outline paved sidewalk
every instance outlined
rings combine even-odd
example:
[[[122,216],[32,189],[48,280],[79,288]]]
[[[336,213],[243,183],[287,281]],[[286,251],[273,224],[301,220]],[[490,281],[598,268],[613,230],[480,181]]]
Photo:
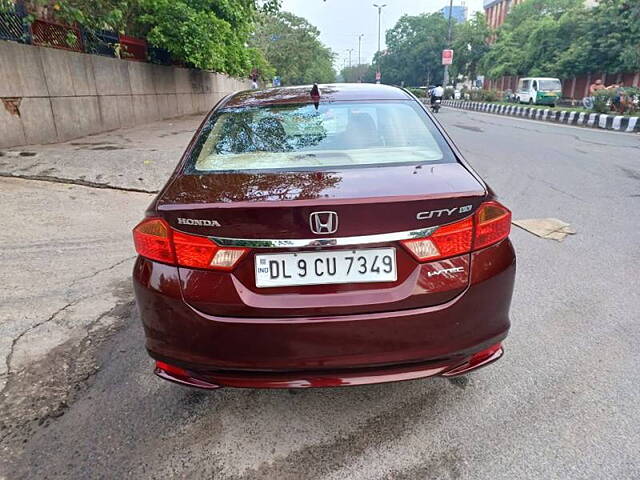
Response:
[[[192,115],[90,136],[62,143],[43,145],[37,145],[0,149],[0,176],[6,176],[81,184],[93,187],[138,191],[153,193],[162,187],[170,172],[174,169],[193,134],[205,115]]]
[[[23,427],[34,418],[41,419],[59,414],[71,400],[75,388],[98,368],[93,353],[95,345],[129,317],[132,304],[130,273],[135,255],[130,231],[142,217],[155,192],[162,186],[173,169],[202,118],[198,115],[179,118],[111,132],[57,144],[0,150],[0,197],[5,213],[0,238],[0,283],[3,287],[0,310],[0,441],[10,431]]]

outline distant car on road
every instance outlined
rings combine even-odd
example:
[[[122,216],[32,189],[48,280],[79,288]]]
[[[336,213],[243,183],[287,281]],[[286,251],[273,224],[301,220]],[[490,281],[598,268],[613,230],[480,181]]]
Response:
[[[560,99],[562,94],[562,86],[560,80],[556,78],[540,77],[532,77],[528,78],[523,78],[519,80],[517,89],[515,93],[516,102],[521,103],[526,103],[530,104],[555,106]]]
[[[236,387],[289,388],[353,385],[462,374],[493,362],[503,354],[502,344],[510,327],[509,310],[515,275],[515,255],[509,238],[511,215],[471,167],[421,102],[401,88],[366,84],[344,84],[279,88],[241,92],[224,98],[206,117],[176,169],[133,232],[138,257],[133,273],[136,299],[145,331],[147,351],[156,361],[156,374],[170,381],[201,388]]]

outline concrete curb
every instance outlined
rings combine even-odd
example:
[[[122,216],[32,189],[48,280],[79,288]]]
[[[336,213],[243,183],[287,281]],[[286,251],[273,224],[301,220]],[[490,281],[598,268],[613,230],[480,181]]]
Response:
[[[499,105],[490,103],[459,100],[444,100],[443,105],[455,108],[531,119],[580,126],[627,132],[640,132],[640,117],[633,117],[609,115],[605,114],[563,111],[555,109],[543,109],[517,105]]]

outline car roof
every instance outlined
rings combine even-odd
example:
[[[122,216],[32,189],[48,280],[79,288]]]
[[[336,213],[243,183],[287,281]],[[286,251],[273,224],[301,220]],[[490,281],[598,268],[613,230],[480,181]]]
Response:
[[[407,92],[400,88],[381,84],[359,83],[343,83],[339,84],[324,84],[318,85],[320,93],[320,102],[353,101],[404,100],[414,100]],[[223,106],[227,107],[260,106],[278,104],[314,103],[310,93],[314,85],[300,85],[302,86],[281,87],[258,90],[248,90],[239,92],[230,97]]]

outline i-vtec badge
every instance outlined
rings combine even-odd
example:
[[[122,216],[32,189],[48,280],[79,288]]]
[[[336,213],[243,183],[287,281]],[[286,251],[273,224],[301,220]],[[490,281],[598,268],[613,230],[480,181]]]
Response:
[[[428,211],[420,212],[417,213],[416,218],[420,220],[435,218],[439,218],[443,216],[450,216],[456,213],[465,213],[471,211],[474,205],[464,205],[466,206],[457,207],[449,209],[444,209]]]
[[[453,267],[451,268],[433,271],[428,271],[428,276],[429,278],[435,276],[451,274],[460,273],[464,272],[464,268],[462,267]]]
[[[178,224],[196,226],[220,227],[221,226],[219,222],[215,220],[195,219],[178,217],[177,220]]]

